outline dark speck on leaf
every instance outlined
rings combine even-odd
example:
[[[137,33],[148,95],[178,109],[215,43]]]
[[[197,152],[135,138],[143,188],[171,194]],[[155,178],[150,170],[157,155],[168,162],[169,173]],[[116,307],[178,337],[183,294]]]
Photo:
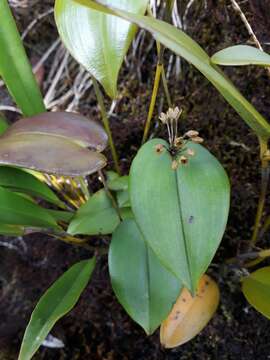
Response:
[[[191,215],[188,220],[189,224],[193,223],[194,221],[194,216]]]

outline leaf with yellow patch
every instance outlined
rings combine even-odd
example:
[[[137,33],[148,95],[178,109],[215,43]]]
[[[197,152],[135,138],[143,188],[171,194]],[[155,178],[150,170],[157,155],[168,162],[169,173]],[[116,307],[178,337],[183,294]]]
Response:
[[[167,319],[162,324],[160,330],[160,340],[162,345],[166,348],[171,348],[179,346],[187,342],[196,336],[207,324],[213,316],[219,303],[220,293],[216,282],[206,275],[203,275],[200,280],[196,295],[193,298],[191,294],[185,287],[182,291]]]

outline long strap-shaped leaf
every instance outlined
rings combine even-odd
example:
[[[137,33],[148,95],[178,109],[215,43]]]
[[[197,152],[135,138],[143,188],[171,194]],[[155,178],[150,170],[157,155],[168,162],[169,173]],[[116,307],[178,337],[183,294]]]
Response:
[[[30,360],[42,343],[56,322],[63,316],[73,308],[87,284],[93,271],[95,264],[95,257],[90,260],[84,260],[74,265],[61,276],[45,293],[41,298],[33,312],[25,333],[20,351],[19,360]]]
[[[40,91],[33,74],[23,46],[13,17],[8,4],[8,0],[0,0],[0,47],[1,51],[0,62],[0,74],[9,90],[9,91],[17,104],[25,116],[30,116],[45,111],[45,109]]]
[[[270,126],[267,121],[253,106],[250,102],[246,100],[230,81],[227,78],[218,67],[211,64],[210,59],[206,52],[191,38],[182,31],[169,24],[162,21],[145,16],[134,14],[121,10],[103,5],[106,2],[102,1],[96,2],[92,0],[75,0],[78,2],[89,7],[103,12],[121,17],[136,24],[141,27],[149,31],[158,41],[178,55],[184,58],[198,69],[218,90],[222,95],[244,120],[255,132],[259,136],[264,139],[270,138]]]

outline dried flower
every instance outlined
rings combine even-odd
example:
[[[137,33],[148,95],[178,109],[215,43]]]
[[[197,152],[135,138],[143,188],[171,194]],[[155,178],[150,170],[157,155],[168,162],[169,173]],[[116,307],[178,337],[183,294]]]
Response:
[[[167,119],[167,115],[163,112],[162,112],[159,117],[160,121],[164,124],[166,123]]]
[[[179,162],[179,163],[183,164],[187,164],[188,162],[188,158],[186,156],[182,155],[181,157],[180,155]]]
[[[161,144],[157,144],[155,147],[155,151],[158,153],[162,153],[164,150],[164,146]]]
[[[172,120],[178,120],[179,117],[182,111],[183,110],[181,110],[177,107],[173,108],[169,108],[166,115],[168,116],[166,117]]]
[[[199,133],[198,131],[194,130],[190,130],[186,132],[185,135],[186,136],[190,138],[198,137]]]
[[[182,137],[178,137],[176,138],[175,138],[174,142],[174,146],[178,148],[179,147],[183,144],[183,138]]]

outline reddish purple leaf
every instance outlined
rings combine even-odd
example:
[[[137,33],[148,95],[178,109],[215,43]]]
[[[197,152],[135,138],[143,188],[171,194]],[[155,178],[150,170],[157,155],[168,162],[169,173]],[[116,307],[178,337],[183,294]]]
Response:
[[[76,113],[64,112],[47,112],[31,117],[22,119],[13,124],[5,133],[5,137],[22,134],[35,134],[52,135],[65,138],[82,146],[92,148],[100,152],[104,150],[107,144],[107,135],[104,129],[98,124]]]
[[[33,169],[42,172],[66,176],[84,176],[95,172],[102,168],[106,165],[106,158],[101,154],[83,147],[76,143],[66,138],[52,135],[21,133],[17,135],[10,134],[0,137],[0,165],[10,165],[25,168]]]

